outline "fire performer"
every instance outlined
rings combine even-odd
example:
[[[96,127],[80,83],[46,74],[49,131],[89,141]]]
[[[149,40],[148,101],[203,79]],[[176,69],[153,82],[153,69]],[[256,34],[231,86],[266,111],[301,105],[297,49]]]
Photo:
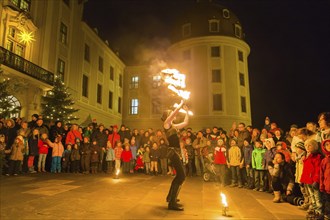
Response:
[[[180,143],[178,134],[178,130],[188,125],[189,117],[188,111],[188,107],[185,105],[183,99],[180,104],[176,107],[174,111],[170,112],[164,112],[162,119],[164,122],[163,126],[169,143],[168,153],[167,154],[167,158],[171,160],[172,165],[176,171],[176,175],[171,184],[169,192],[166,199],[168,203],[168,210],[184,211],[182,205],[178,204],[178,200],[177,198],[180,191],[182,185],[185,179],[185,174],[183,165],[180,160]],[[176,119],[176,116],[179,112],[182,108],[185,112],[185,117],[183,122],[177,124],[172,122]]]

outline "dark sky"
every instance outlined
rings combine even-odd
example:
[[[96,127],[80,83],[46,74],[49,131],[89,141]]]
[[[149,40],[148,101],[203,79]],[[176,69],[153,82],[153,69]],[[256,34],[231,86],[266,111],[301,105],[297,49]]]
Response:
[[[311,1],[303,0],[298,1],[252,0],[231,0],[221,1],[212,0],[225,6],[237,15],[243,26],[247,42],[250,46],[251,52],[248,59],[252,116],[253,126],[260,128],[263,124],[265,116],[269,116],[271,120],[277,122],[282,129],[286,130],[294,123],[301,127],[308,121],[317,122],[317,114],[323,111],[330,111],[330,0]],[[195,4],[195,0],[89,0],[85,5],[84,19],[92,28],[98,27],[100,38],[108,40],[111,48],[119,53],[126,64],[133,64],[138,52],[143,48],[151,48],[160,50],[168,45],[169,33],[171,29],[171,24],[180,13],[190,4]]]

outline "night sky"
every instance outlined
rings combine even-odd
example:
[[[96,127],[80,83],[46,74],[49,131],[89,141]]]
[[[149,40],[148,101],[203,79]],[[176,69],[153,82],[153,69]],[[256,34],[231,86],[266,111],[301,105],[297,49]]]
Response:
[[[268,116],[284,130],[288,130],[291,124],[296,124],[300,127],[304,126],[307,121],[317,122],[317,115],[321,112],[330,110],[330,0],[312,1],[303,0],[299,1],[237,0],[218,1],[212,0],[226,7],[239,17],[246,36],[246,42],[250,45],[251,51],[248,60],[252,116],[252,125],[260,129],[263,125],[265,116]],[[162,51],[169,45],[169,34],[171,30],[171,23],[175,21],[176,16],[183,12],[189,4],[195,4],[195,0],[89,0],[85,5],[84,19],[92,28],[97,27],[101,39],[109,41],[110,46],[114,51],[118,51],[122,59],[127,65],[136,64],[137,57],[141,57],[141,48]]]

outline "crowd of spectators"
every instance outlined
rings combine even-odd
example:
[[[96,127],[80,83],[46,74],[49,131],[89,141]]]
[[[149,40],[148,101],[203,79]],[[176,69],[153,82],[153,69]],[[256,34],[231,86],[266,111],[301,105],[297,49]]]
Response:
[[[215,180],[220,187],[236,187],[275,194],[272,202],[289,201],[296,197],[303,197],[303,203],[298,207],[307,211],[307,217],[318,219],[330,219],[330,112],[322,112],[318,117],[318,123],[307,122],[305,127],[298,128],[294,123],[286,133],[277,124],[266,117],[264,126],[260,129],[240,123],[233,123],[232,127],[228,132],[217,126],[196,131],[189,128],[179,131],[181,152],[180,156],[188,177],[203,176],[208,170],[208,166],[212,165],[215,169]],[[60,120],[48,126],[44,122],[42,116],[34,114],[31,121],[26,121],[20,118],[0,119],[0,175],[14,176],[26,173],[60,172],[90,174],[103,173],[113,174],[119,171],[128,175],[137,172],[149,175],[175,175],[175,170],[171,166],[171,162],[166,158],[168,143],[163,130],[143,129],[130,129],[124,125],[119,126],[115,125],[107,127],[103,124],[90,123],[87,127],[82,127],[76,124],[63,124]]]

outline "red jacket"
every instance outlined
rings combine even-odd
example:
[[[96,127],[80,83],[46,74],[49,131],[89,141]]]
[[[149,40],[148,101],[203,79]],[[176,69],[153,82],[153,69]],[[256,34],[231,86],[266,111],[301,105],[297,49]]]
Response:
[[[48,154],[48,148],[49,148],[48,144],[40,139],[38,142],[39,154]]]
[[[108,142],[109,140],[113,149],[115,148],[117,140],[118,141],[120,141],[120,135],[117,133],[113,133],[109,135],[108,138]]]
[[[82,141],[82,137],[80,132],[77,130],[72,130],[70,131],[69,131],[66,137],[65,145],[66,143],[66,145],[70,143],[72,144],[72,145],[76,143],[76,138],[80,139],[80,141]]]
[[[312,184],[315,182],[320,183],[320,164],[322,159],[320,154],[316,152],[317,153],[312,153],[307,157],[303,160],[304,165],[300,182],[306,184]]]
[[[323,141],[321,146],[323,153],[327,156],[321,161],[320,170],[320,191],[330,194],[330,152],[328,151],[326,151],[325,146],[324,146],[326,142],[330,142],[330,139]]]
[[[214,155],[214,164],[224,164],[228,163],[226,161],[226,150],[225,146],[218,146],[215,148]]]
[[[123,162],[130,162],[133,157],[132,153],[129,149],[128,151],[124,150],[125,151],[122,151],[121,157]]]

